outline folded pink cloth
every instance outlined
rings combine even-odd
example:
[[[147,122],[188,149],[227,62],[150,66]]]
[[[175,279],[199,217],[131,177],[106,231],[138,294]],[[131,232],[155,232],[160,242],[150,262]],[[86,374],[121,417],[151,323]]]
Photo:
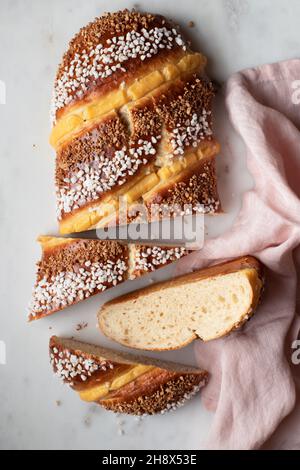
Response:
[[[216,411],[206,447],[213,449],[258,449],[265,443],[265,448],[300,448],[300,405],[298,409],[298,422],[292,413],[296,406],[296,375],[299,371],[300,365],[292,367],[292,343],[297,339],[300,328],[300,319],[296,312],[297,270],[299,266],[300,222],[300,105],[294,88],[300,78],[300,59],[272,65],[267,65],[235,74],[226,84],[226,104],[232,124],[245,144],[248,167],[255,180],[255,188],[244,196],[242,208],[233,228],[223,236],[206,242],[203,249],[180,262],[179,268],[181,272],[216,263],[223,259],[253,254],[267,266],[267,284],[262,303],[257,313],[241,331],[234,333],[226,338],[208,343],[196,342],[195,349],[198,363],[211,372],[211,381],[201,395],[206,407]],[[282,421],[291,413],[289,420],[280,427],[279,433],[266,443]]]

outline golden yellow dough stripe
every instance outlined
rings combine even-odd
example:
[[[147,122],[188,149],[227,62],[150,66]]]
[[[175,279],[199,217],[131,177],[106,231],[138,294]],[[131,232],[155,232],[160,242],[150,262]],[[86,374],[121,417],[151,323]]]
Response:
[[[69,215],[60,221],[60,233],[65,234],[103,227],[107,225],[107,221],[114,216],[119,207],[119,196],[125,199],[129,206],[135,203],[142,197],[144,202],[151,198],[152,194],[158,190],[166,183],[171,184],[176,182],[183,171],[189,170],[202,159],[215,156],[219,151],[219,145],[216,141],[200,143],[198,147],[195,151],[188,153],[183,157],[179,158],[171,165],[160,168],[153,165],[149,174],[142,174],[132,182],[125,183],[118,191],[108,195],[100,202],[95,201],[92,206],[84,207],[74,213]],[[144,171],[149,171],[149,165]]]
[[[71,238],[61,238],[43,235],[42,235],[37,238],[37,240],[40,244],[44,253],[57,247],[60,246],[71,244],[72,242],[77,241],[77,239]]]
[[[87,388],[79,393],[80,398],[85,401],[92,402],[108,396],[112,392],[116,391],[134,380],[144,374],[149,372],[155,368],[154,366],[148,366],[140,364],[136,364],[138,365],[133,365],[130,369],[120,375],[109,382],[106,382],[99,385],[95,384],[90,387],[85,387]]]
[[[185,73],[203,69],[206,63],[206,58],[199,53],[185,53],[179,58],[175,57],[159,70],[155,70],[141,78],[135,80],[131,85],[122,87],[112,91],[101,97],[95,98],[90,102],[83,105],[75,105],[64,115],[59,119],[53,128],[50,137],[50,144],[56,149],[74,135],[78,134],[84,129],[96,124],[100,117],[102,117],[114,110],[120,109],[124,105],[139,99],[150,93],[155,93],[155,90],[162,85],[174,80]]]

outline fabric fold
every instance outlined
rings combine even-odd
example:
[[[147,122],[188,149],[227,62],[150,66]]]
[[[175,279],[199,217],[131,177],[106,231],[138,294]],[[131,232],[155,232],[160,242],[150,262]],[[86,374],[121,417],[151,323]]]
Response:
[[[211,410],[216,410],[207,445],[211,449],[258,449],[268,440],[284,419],[294,411],[296,402],[296,381],[295,374],[299,373],[300,365],[291,367],[292,343],[298,336],[300,329],[300,318],[296,313],[297,275],[300,271],[299,255],[300,235],[300,107],[293,99],[293,82],[300,79],[300,60],[294,60],[247,70],[233,75],[226,85],[226,105],[232,125],[244,143],[248,168],[255,180],[255,188],[244,195],[242,208],[232,228],[221,237],[207,241],[201,251],[194,253],[179,263],[178,272],[184,272],[219,262],[224,259],[253,254],[267,266],[267,281],[265,295],[256,314],[243,329],[226,338],[209,343],[195,342],[195,351],[199,364],[211,372],[212,376],[209,384],[202,394],[205,406]],[[297,438],[293,435],[287,436],[288,426],[284,436],[273,439],[280,448],[295,448]],[[272,448],[272,440],[265,448]]]

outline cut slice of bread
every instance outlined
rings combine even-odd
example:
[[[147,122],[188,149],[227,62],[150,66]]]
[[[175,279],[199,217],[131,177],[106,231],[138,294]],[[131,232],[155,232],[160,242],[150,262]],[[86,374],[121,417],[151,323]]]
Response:
[[[99,325],[104,334],[121,344],[134,348],[149,350],[165,350],[181,348],[197,338],[207,341],[222,337],[241,326],[254,313],[259,301],[263,285],[262,265],[255,258],[248,256],[224,263],[189,274],[133,292],[104,304],[99,313]]]
[[[29,321],[36,320],[49,315],[104,291],[130,279],[136,278],[174,262],[190,252],[185,248],[177,246],[163,246],[126,244],[113,240],[105,240],[77,238],[66,238],[47,236],[40,236],[38,240],[41,244],[42,252],[41,260],[37,264],[37,273],[36,280],[29,309]]]
[[[206,384],[208,375],[206,371],[197,368],[120,352],[70,339],[53,336],[50,340],[49,348],[50,360],[54,371],[64,382],[68,384],[77,392],[82,400],[89,402],[95,402],[107,409],[117,412],[136,415],[153,414],[176,408],[194,395]]]

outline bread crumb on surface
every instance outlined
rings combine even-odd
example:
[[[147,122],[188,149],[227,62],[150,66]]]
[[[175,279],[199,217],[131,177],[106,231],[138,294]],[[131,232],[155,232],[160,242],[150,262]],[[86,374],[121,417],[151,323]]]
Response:
[[[117,431],[119,436],[121,436],[125,434],[124,425],[125,423],[120,414],[118,414],[116,415],[117,427]]]
[[[91,418],[92,417],[88,416],[84,419],[84,424],[87,428],[88,427],[91,425]]]
[[[192,28],[196,25],[195,24],[194,21],[189,21],[188,24],[189,27]]]
[[[88,323],[86,322],[80,322],[82,323],[78,323],[76,326],[76,331],[80,331],[84,329],[88,326]]]

